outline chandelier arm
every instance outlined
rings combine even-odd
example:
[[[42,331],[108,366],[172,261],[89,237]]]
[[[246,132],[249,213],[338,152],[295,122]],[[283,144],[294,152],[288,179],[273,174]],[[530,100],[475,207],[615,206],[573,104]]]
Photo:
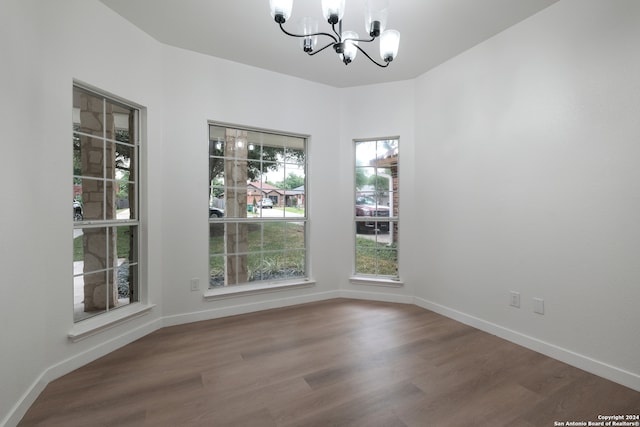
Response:
[[[330,43],[321,48],[321,49],[310,52],[308,52],[308,55],[312,56],[328,48],[329,47],[334,46],[335,44],[334,42],[330,42]]]
[[[302,34],[302,35],[291,33],[284,29],[283,24],[279,23],[280,28],[286,35],[294,37],[302,38],[316,36],[322,35],[330,37],[334,42],[335,43],[339,42],[338,41],[335,36],[329,33],[320,32],[311,34]]]
[[[367,43],[372,42],[376,40],[376,37],[372,37],[371,39],[361,39],[345,38],[343,41],[363,42]]]
[[[333,39],[337,41],[335,42],[337,43],[342,41],[342,34],[341,36],[342,28],[342,21],[339,21],[339,29],[337,32],[335,27],[336,25],[337,24],[332,24],[332,28],[333,32],[337,35],[338,39],[336,40],[335,38]]]
[[[385,68],[389,66],[390,62],[387,62],[383,65],[374,60],[367,52],[357,45],[354,44],[355,47],[361,52],[372,62],[382,68]]]

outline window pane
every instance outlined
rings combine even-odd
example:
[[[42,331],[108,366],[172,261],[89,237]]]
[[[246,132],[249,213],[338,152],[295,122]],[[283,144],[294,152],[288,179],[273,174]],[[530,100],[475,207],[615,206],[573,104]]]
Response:
[[[248,256],[245,254],[228,254],[226,258],[226,274],[227,284],[230,285],[248,282],[248,264],[247,266]]]
[[[376,141],[364,141],[356,143],[356,166],[369,166],[372,160],[376,158]]]
[[[375,140],[373,141],[359,141],[355,143],[355,163],[354,167],[355,177],[355,274],[398,278],[397,246],[398,238],[398,140]]]
[[[73,114],[74,126],[79,132],[103,136],[104,126],[104,119],[103,98],[87,92],[78,88],[74,88],[73,95]]]
[[[133,207],[135,206],[136,184],[130,181],[124,180],[119,180],[115,182],[116,198],[116,215],[117,219],[136,219],[133,215],[134,211]]]
[[[104,142],[100,139],[84,135],[74,134],[74,175],[87,177],[104,178]]]
[[[300,148],[287,148],[285,151],[285,161],[290,164],[296,165],[300,167],[304,166],[305,154],[304,150],[301,146]]]
[[[83,231],[83,271],[86,273],[105,269],[109,267],[107,256],[107,244],[109,235],[107,228],[85,228]]]
[[[107,142],[107,148],[115,147],[115,151],[113,159],[113,167],[115,167],[115,175],[116,179],[128,179],[135,180],[134,177],[130,177],[131,165],[135,163],[135,156],[136,152],[134,147],[130,145]]]
[[[224,156],[224,152],[225,146],[223,137],[214,137],[214,139],[211,139],[209,143],[209,153],[210,157],[222,157]]]
[[[304,249],[298,250],[291,250],[286,252],[284,273],[286,278],[290,279],[295,278],[300,278],[305,276],[305,259],[306,253]]]
[[[284,234],[285,241],[284,242],[284,247],[287,249],[305,249],[305,230],[304,223],[298,222],[285,222],[286,228]]]
[[[74,278],[74,321],[84,320],[85,319],[106,312],[106,305],[103,304],[101,308],[93,307],[93,295],[95,292],[96,284],[104,284],[108,273],[104,272],[87,274]],[[84,309],[86,305],[88,309]]]
[[[209,263],[210,279],[210,286],[223,286],[225,281],[224,274],[225,268],[224,261],[225,247],[224,243],[225,227],[225,223],[209,223],[209,247],[210,259]]]
[[[115,228],[117,235],[117,257],[119,263],[126,262],[130,262],[137,263],[137,234],[138,226],[122,226]]]
[[[225,265],[224,267],[225,255],[212,256],[210,258],[209,266],[210,272],[209,287],[225,286]]]
[[[284,251],[276,251],[274,252],[270,252],[264,253],[264,257],[262,275],[262,280],[281,280],[287,277],[283,274],[285,257],[284,256]]]
[[[264,249],[273,251],[276,250],[280,250],[284,249],[285,239],[285,229],[286,223],[282,222],[269,222],[264,224],[264,243],[265,241]]]
[[[379,247],[376,252],[376,256],[378,260],[378,270],[376,274],[388,276],[397,276],[397,249],[390,247]]]
[[[210,230],[209,235],[209,250],[212,255],[224,254],[224,236],[225,224],[221,223],[210,223],[209,226]]]
[[[263,236],[263,224],[259,223],[252,223],[247,225],[249,229],[248,248],[248,252],[260,252],[264,245]]]
[[[248,260],[249,277],[248,281],[259,281],[268,279],[268,275],[266,273],[267,269],[267,265],[264,261],[262,251],[257,253],[253,253],[249,255]]]
[[[139,184],[137,172],[138,116],[136,109],[74,86],[73,91],[73,209],[74,221],[73,244],[74,282],[74,319],[78,321],[138,300],[138,225],[118,225],[119,221],[130,221],[138,218],[137,203]]]
[[[122,306],[134,302],[139,301],[137,282],[138,284],[138,264],[131,264],[124,262],[118,266],[117,273],[118,299],[118,306]]]
[[[105,103],[105,109],[107,120],[107,127],[108,131],[107,138],[134,145],[136,143],[135,138],[133,138],[135,129],[134,118],[135,118],[134,113],[135,110],[129,107],[107,100]]]
[[[209,165],[209,186],[210,224],[217,221],[224,223],[226,229],[217,231],[222,235],[211,236],[210,255],[212,269],[210,286],[227,285],[264,280],[269,281],[285,279],[292,276],[287,272],[285,248],[305,249],[304,232],[296,231],[305,228],[304,205],[304,171],[306,167],[305,139],[251,130],[236,129],[219,126],[210,126],[210,137],[208,145]],[[300,218],[300,223],[289,226],[284,220],[290,217]],[[224,211],[220,216],[210,216],[213,207]]]

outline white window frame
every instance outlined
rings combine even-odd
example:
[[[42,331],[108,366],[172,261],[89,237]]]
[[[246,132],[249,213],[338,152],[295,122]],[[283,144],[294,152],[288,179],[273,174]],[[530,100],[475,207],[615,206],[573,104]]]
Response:
[[[141,207],[144,193],[143,178],[145,172],[143,168],[145,151],[143,142],[146,135],[145,121],[147,108],[80,81],[74,80],[73,85],[73,93],[77,89],[103,99],[103,107],[107,101],[124,106],[135,111],[135,121],[133,135],[134,141],[128,145],[134,150],[136,164],[134,177],[129,179],[135,182],[136,194],[134,198],[136,217],[132,219],[107,219],[104,214],[102,220],[89,220],[73,221],[73,230],[127,226],[136,228],[135,236],[137,240],[135,244],[137,251],[136,287],[137,295],[129,303],[119,307],[113,307],[76,321],[74,313],[74,324],[67,337],[72,341],[78,341],[112,327],[117,324],[140,316],[149,313],[154,306],[148,303],[147,295],[146,264],[146,247],[142,224]],[[103,136],[86,135],[96,139],[121,144],[123,143]],[[73,174],[74,180],[84,176]],[[74,129],[73,134],[85,135]],[[84,274],[72,274],[74,278]]]
[[[277,279],[266,279],[213,287],[208,286],[204,293],[205,300],[213,300],[284,290],[313,286],[316,282],[311,278],[310,265],[310,251],[308,201],[309,201],[308,182],[309,135],[305,135],[281,131],[258,128],[242,125],[210,121],[208,125],[208,134],[212,126],[233,129],[250,132],[256,132],[273,135],[303,139],[305,156],[303,169],[305,178],[304,211],[304,217],[295,217],[295,222],[303,222],[305,240],[304,244],[305,262],[304,260],[305,275],[300,277]],[[286,223],[292,222],[292,218],[286,216],[275,218],[248,218],[228,217],[226,215],[220,218],[209,217],[209,224],[256,223],[266,224],[276,222]],[[208,248],[208,259],[213,257]],[[224,260],[228,256],[225,247]],[[207,280],[211,281],[211,276],[207,275]],[[211,140],[206,142],[211,145]]]
[[[390,191],[388,196],[390,200],[398,199],[395,207],[392,201],[390,208],[389,217],[383,218],[389,222],[389,238],[393,240],[396,244],[396,266],[397,272],[395,275],[375,274],[366,274],[357,272],[357,256],[358,222],[361,222],[363,217],[356,215],[354,208],[352,211],[354,216],[352,221],[353,241],[353,251],[352,274],[350,278],[350,283],[360,285],[370,285],[390,287],[400,287],[404,284],[400,277],[400,240],[397,232],[400,228],[400,181],[397,175],[397,188]],[[358,167],[357,162],[356,151],[357,143],[381,141],[396,141],[397,145],[397,174],[399,176],[400,166],[400,136],[391,136],[389,137],[381,137],[357,139],[353,140],[353,194],[352,199],[354,204],[359,192],[356,186],[356,171]],[[392,225],[397,223],[397,229]],[[366,166],[371,167],[379,168],[376,166]]]

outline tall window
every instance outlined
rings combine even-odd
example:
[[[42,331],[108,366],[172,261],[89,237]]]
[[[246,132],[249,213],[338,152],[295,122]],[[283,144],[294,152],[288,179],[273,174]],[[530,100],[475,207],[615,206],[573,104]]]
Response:
[[[126,104],[78,86],[73,87],[73,216],[74,220],[73,247],[74,321],[79,321],[137,301],[139,297],[138,275],[139,195],[139,110]]]
[[[359,276],[370,276],[374,278],[398,279],[398,234],[399,214],[398,169],[398,139],[381,139],[375,140],[355,141],[355,218],[355,258],[354,275]]]
[[[307,278],[306,238],[307,220],[305,205],[307,201],[305,188],[306,172],[306,138],[220,125],[211,125],[209,141],[209,220],[210,288],[254,282],[271,283]]]

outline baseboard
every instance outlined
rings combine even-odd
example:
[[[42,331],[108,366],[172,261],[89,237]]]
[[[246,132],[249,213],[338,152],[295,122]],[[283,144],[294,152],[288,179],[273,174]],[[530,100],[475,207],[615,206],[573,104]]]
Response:
[[[336,298],[340,296],[338,291],[329,291],[285,298],[274,298],[269,300],[221,307],[195,312],[167,316],[163,317],[163,327],[173,326],[183,324],[249,313],[271,309],[278,308]]]
[[[26,412],[49,382],[140,338],[163,327],[248,313],[337,298],[348,298],[409,304],[414,304],[425,309],[429,310],[548,356],[635,390],[640,392],[640,375],[635,374],[535,338],[433,302],[421,298],[399,294],[353,290],[337,290],[285,298],[276,298],[269,300],[158,318],[139,327],[49,367],[36,379],[4,419],[0,423],[0,427],[9,427],[17,425]]]
[[[6,417],[0,421],[0,427],[5,427],[16,426],[30,407],[47,385],[50,382],[101,357],[159,329],[162,325],[161,319],[155,319],[127,332],[93,347],[47,368],[33,383],[14,406]]]
[[[338,290],[285,298],[275,298],[270,300],[253,303],[241,304],[179,315],[162,317],[147,323],[137,328],[49,367],[36,379],[4,419],[0,421],[0,427],[9,427],[17,425],[26,412],[46,386],[50,382],[97,359],[163,327],[259,311],[324,300],[341,297]]]
[[[17,425],[24,415],[47,385],[49,381],[44,380],[44,373],[42,373],[32,384],[15,405],[11,409],[4,419],[0,421],[0,427],[11,427]]]
[[[421,298],[414,297],[414,304],[465,324],[507,340],[570,365],[638,391],[640,391],[640,375],[632,373],[600,361],[596,360],[575,352],[504,327],[467,314]]]
[[[407,304],[414,304],[414,297],[400,294],[393,293],[377,292],[357,290],[346,290],[344,289],[340,291],[340,297],[344,298],[359,299],[365,300],[387,302]]]

